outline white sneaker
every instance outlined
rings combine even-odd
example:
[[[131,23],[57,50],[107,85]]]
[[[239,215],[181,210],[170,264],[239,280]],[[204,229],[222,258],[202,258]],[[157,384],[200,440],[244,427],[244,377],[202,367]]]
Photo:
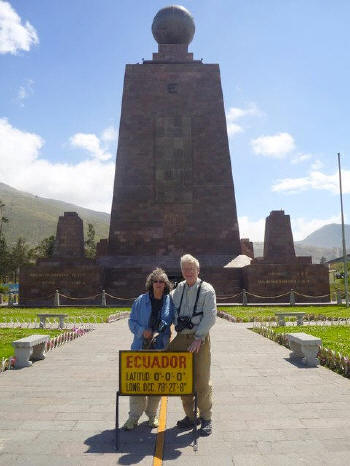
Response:
[[[138,426],[138,420],[136,420],[132,418],[129,417],[128,419],[123,426],[122,429],[128,431],[132,430]]]
[[[159,425],[159,420],[155,415],[154,417],[150,417],[148,423],[148,425],[152,428],[157,428]]]

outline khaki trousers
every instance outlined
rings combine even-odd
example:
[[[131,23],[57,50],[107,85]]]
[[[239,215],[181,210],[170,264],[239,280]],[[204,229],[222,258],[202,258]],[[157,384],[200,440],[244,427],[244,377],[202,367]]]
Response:
[[[159,396],[143,396],[129,396],[129,407],[130,405],[129,417],[135,421],[139,419],[144,411],[148,417],[152,418],[156,416],[158,407],[161,397]]]
[[[211,420],[212,412],[212,388],[210,380],[210,367],[211,363],[210,340],[209,334],[202,344],[198,353],[194,353],[194,388],[197,393],[198,405],[200,416],[205,420]],[[169,344],[165,351],[187,351],[187,349],[194,340],[194,334],[183,334],[179,333]],[[186,395],[181,397],[185,413],[192,421],[194,418],[194,396],[190,395]]]

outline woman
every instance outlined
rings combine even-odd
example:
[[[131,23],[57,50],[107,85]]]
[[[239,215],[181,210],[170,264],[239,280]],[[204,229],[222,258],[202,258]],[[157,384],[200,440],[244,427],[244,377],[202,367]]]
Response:
[[[169,294],[171,288],[171,284],[164,270],[157,268],[147,277],[146,284],[146,293],[139,296],[133,303],[129,321],[129,327],[134,336],[131,348],[132,350],[153,349],[164,349],[168,344],[170,337],[170,325],[172,324],[174,316],[174,309],[172,300]],[[130,406],[129,417],[123,427],[124,430],[132,430],[138,425],[138,421],[144,411],[149,418],[148,425],[153,428],[158,427],[159,422],[157,416],[157,410],[161,396],[130,396]]]

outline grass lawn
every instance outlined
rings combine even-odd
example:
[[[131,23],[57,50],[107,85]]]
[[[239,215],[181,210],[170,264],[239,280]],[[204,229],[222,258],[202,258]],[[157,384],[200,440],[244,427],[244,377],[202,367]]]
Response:
[[[275,317],[274,313],[280,311],[298,311],[304,312],[312,318],[320,319],[325,318],[350,318],[350,308],[346,309],[345,305],[323,306],[309,306],[305,307],[291,306],[286,307],[272,306],[267,306],[262,307],[246,306],[230,306],[232,307],[220,306],[218,309],[223,311],[232,315],[242,322],[250,322],[254,319],[264,319],[268,320]],[[28,322],[38,320],[37,313],[64,313],[68,314],[67,321],[78,317],[82,318],[84,322],[94,322],[94,317],[100,320],[106,321],[109,315],[125,311],[130,311],[130,308],[79,307],[41,308],[16,308],[0,307],[0,322],[10,319],[17,319]]]
[[[11,343],[16,340],[34,334],[41,334],[48,335],[52,338],[61,333],[62,331],[58,330],[36,329],[7,328],[0,328],[0,362],[3,357],[7,358],[14,355],[14,349]]]
[[[350,357],[350,326],[335,325],[333,326],[311,326],[289,327],[291,326],[283,327],[277,327],[272,329],[276,333],[291,333],[302,332],[310,334],[314,336],[322,339],[322,346],[338,352],[345,356]]]
[[[323,306],[313,306],[301,307],[295,306],[281,307],[277,306],[269,307],[268,305],[263,307],[245,306],[234,306],[230,307],[220,306],[218,309],[230,314],[243,322],[249,322],[254,320],[252,319],[268,319],[275,316],[274,312],[304,312],[312,318],[318,319],[322,319],[322,317],[329,318],[350,318],[350,308],[346,308],[345,305]]]
[[[61,313],[68,314],[66,321],[79,317],[83,319],[83,322],[94,322],[94,317],[96,317],[99,323],[102,318],[105,323],[109,315],[130,310],[130,308],[92,307],[71,307],[49,308],[24,308],[16,307],[12,308],[4,307],[0,307],[0,322],[8,321],[8,319],[18,319],[21,321],[32,322],[38,320],[37,315],[39,313]]]

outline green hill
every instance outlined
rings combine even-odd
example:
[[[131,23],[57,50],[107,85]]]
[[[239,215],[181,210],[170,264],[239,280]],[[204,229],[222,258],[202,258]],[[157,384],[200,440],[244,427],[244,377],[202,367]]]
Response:
[[[309,245],[320,247],[325,247],[329,248],[333,247],[338,248],[342,248],[342,235],[341,224],[328,224],[315,231],[309,235],[303,240],[298,243],[304,246]],[[350,225],[344,225],[346,245],[349,246],[350,244]]]
[[[104,238],[108,238],[110,215],[102,212],[98,212],[60,201],[36,196],[13,188],[3,183],[0,183],[0,199],[6,206],[4,210],[4,214],[9,220],[8,224],[4,224],[4,233],[9,245],[13,245],[19,237],[23,238],[32,246],[36,245],[43,239],[51,235],[55,235],[58,219],[66,211],[76,211],[82,219],[84,224],[84,232],[86,235],[88,222],[93,224],[96,232],[96,239]]]

